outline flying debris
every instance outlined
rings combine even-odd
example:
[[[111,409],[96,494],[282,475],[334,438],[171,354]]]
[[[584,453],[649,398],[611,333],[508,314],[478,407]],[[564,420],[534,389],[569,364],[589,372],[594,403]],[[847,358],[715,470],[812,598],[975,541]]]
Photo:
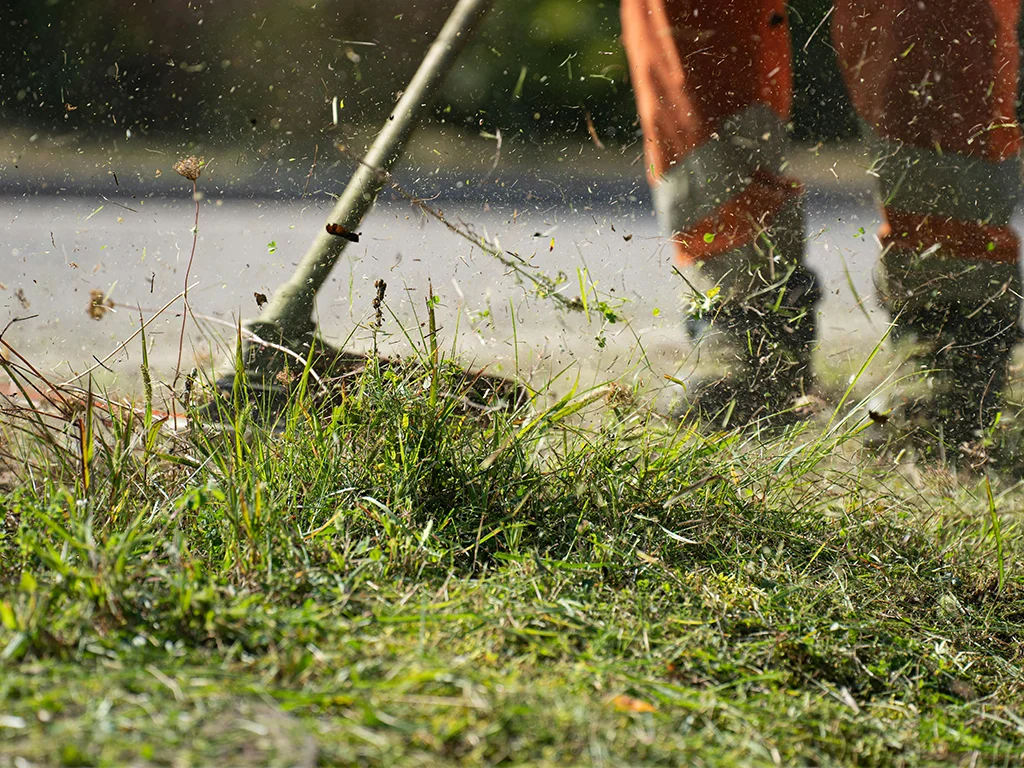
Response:
[[[361,235],[350,231],[340,224],[330,223],[326,225],[326,233],[341,237],[349,241],[349,242],[358,243]]]

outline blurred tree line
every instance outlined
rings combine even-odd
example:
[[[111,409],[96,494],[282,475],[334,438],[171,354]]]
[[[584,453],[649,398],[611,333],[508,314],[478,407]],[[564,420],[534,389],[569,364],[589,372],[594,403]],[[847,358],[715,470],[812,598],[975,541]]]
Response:
[[[380,124],[443,22],[455,0],[187,0],[5,0],[0,11],[0,124],[28,126],[38,130],[76,133],[84,138],[132,135],[231,144],[288,135],[291,141],[312,141],[326,130],[345,136],[366,136]],[[604,142],[630,141],[638,129],[622,48],[616,0],[499,0],[437,100],[436,119],[541,141],[588,137],[587,114]],[[850,136],[857,130],[835,63],[825,18],[831,0],[793,0],[791,14],[796,66],[795,131],[800,139],[831,140]],[[340,126],[333,127],[331,101],[338,98]]]

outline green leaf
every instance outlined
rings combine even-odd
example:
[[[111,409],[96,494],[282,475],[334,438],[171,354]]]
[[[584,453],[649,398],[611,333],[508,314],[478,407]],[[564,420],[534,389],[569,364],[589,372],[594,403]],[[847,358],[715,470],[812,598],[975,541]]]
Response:
[[[7,602],[0,602],[0,623],[9,630],[13,631],[17,629],[17,621],[13,610]]]

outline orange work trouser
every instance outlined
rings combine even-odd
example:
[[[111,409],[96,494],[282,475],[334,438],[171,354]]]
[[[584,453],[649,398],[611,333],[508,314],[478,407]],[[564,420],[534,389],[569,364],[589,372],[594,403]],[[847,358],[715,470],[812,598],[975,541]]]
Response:
[[[887,247],[910,250],[940,249],[957,258],[1016,264],[1019,243],[1008,222],[1019,195],[1021,132],[1014,115],[1018,78],[1017,22],[1021,0],[837,0],[832,15],[832,34],[843,75],[856,111],[880,151],[879,176],[885,216],[881,237]],[[644,136],[649,178],[669,223],[681,262],[705,261],[753,242],[776,215],[800,196],[800,183],[787,176],[775,144],[785,132],[792,100],[792,62],[787,15],[784,0],[621,0],[623,35]]]

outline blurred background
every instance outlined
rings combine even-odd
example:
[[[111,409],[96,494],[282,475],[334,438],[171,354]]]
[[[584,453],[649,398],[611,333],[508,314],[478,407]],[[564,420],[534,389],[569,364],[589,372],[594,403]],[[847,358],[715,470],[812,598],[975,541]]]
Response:
[[[341,135],[359,136],[378,127],[454,4],[449,0],[195,0],[6,0],[0,16],[0,44],[5,52],[0,78],[0,121],[5,125],[73,135],[84,142],[126,135],[222,144],[268,153],[287,145],[296,151],[317,141],[330,124],[332,97],[343,98]],[[618,3],[613,0],[499,0],[443,91],[433,117],[439,123],[495,131],[530,142],[588,138],[583,113],[588,110],[602,142],[630,142],[636,133],[635,114],[619,34]],[[856,128],[835,65],[826,24],[811,38],[829,10],[829,0],[795,0],[790,7],[796,54],[795,134],[799,139],[831,141],[852,136]]]
[[[172,171],[173,162],[192,153],[212,161],[198,183],[200,218],[186,350],[187,365],[214,366],[231,345],[233,324],[256,315],[255,293],[272,294],[315,236],[353,169],[352,156],[364,152],[455,2],[449,0],[4,0],[0,12],[0,181],[5,225],[0,241],[0,322],[20,319],[6,337],[66,378],[91,367],[110,379],[137,369],[131,347],[107,358],[140,322],[180,293],[191,250],[195,210],[191,185]],[[568,317],[520,286],[497,264],[391,193],[386,192],[317,304],[322,327],[337,342],[365,348],[374,280],[385,276],[397,321],[390,330],[396,350],[408,345],[407,331],[419,325],[428,279],[442,298],[446,337],[475,361],[556,371],[577,360],[596,377],[631,369],[642,359],[648,380],[679,369],[689,355],[680,326],[682,285],[671,272],[671,252],[653,218],[615,0],[499,0],[445,82],[436,104],[399,165],[400,182],[457,221],[561,281],[569,294],[581,288],[621,309],[614,323],[606,316]],[[809,253],[830,287],[823,332],[830,361],[857,357],[856,334],[876,340],[886,326],[871,298],[877,216],[853,118],[830,44],[827,0],[796,0],[789,6],[795,54],[794,171],[808,183]],[[154,363],[165,377],[175,366],[181,315],[180,299],[149,328]],[[88,312],[95,291],[111,311]]]

